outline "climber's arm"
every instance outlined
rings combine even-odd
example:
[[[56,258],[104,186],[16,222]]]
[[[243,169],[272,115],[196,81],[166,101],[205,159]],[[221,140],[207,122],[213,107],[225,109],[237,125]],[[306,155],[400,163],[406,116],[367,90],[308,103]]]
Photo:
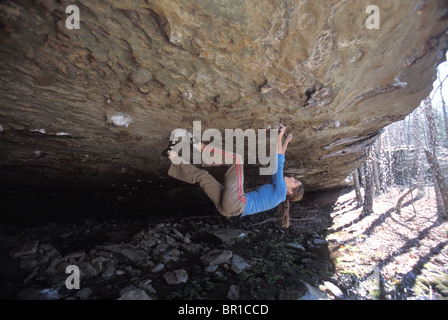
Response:
[[[283,126],[280,130],[278,137],[278,154],[285,154],[287,148],[289,143],[292,139],[292,134],[289,134],[286,139],[284,143],[283,142],[283,137],[285,133],[286,129],[286,126]]]
[[[288,134],[288,135],[284,143],[283,144],[283,154],[287,153],[286,152],[286,150],[290,141],[291,141],[293,136],[291,135],[293,134]]]

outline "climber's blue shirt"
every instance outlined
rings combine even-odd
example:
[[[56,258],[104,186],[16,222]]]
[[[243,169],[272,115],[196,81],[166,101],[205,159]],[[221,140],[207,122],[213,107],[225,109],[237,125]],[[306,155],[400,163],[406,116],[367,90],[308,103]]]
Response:
[[[277,154],[277,171],[272,176],[270,184],[263,185],[259,187],[255,190],[246,194],[246,203],[245,208],[241,216],[244,216],[253,214],[268,210],[274,208],[282,202],[286,200],[287,189],[286,184],[284,180],[283,173],[283,169],[285,158],[284,154]]]

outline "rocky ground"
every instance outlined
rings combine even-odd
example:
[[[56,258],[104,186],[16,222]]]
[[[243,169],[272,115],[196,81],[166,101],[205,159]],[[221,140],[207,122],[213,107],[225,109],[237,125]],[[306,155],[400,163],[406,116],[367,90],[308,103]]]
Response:
[[[106,219],[83,218],[77,223],[46,222],[34,227],[10,223],[0,225],[1,253],[0,298],[5,299],[196,299],[425,299],[448,299],[448,223],[438,221],[435,212],[435,200],[431,188],[426,188],[424,194],[415,192],[406,199],[400,215],[394,210],[398,197],[407,190],[393,188],[388,194],[377,197],[373,215],[361,216],[361,209],[357,208],[354,192],[349,190],[339,190],[310,194],[292,209],[291,227],[286,230],[281,228],[279,214],[274,211],[245,218],[226,220],[212,210],[199,210],[197,215],[170,215],[148,219]],[[80,289],[66,289],[66,267],[75,264],[80,270]]]

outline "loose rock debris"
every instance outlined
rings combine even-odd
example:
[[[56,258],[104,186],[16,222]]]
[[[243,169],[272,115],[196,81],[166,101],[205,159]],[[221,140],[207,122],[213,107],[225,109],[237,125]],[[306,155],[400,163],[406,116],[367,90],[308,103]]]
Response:
[[[31,228],[15,224],[4,224],[0,227],[1,251],[1,297],[17,299],[74,299],[79,300],[112,299],[151,300],[158,299],[283,299],[446,299],[448,295],[447,263],[448,224],[437,219],[434,196],[431,188],[427,188],[419,195],[415,192],[404,201],[400,215],[396,210],[396,201],[406,190],[393,187],[390,192],[376,197],[373,214],[361,216],[362,208],[356,208],[355,191],[337,190],[308,195],[303,201],[293,206],[291,214],[293,223],[289,229],[281,229],[279,213],[273,211],[245,218],[228,220],[219,216],[171,217],[159,218],[99,221],[94,219],[85,219],[77,224],[46,223]],[[80,271],[80,289],[66,289],[66,267],[76,265]]]

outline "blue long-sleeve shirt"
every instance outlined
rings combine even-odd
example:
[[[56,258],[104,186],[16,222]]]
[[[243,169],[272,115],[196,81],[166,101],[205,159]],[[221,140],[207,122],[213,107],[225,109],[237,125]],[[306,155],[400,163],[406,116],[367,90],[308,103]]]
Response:
[[[284,154],[277,154],[277,169],[276,173],[272,175],[271,182],[270,184],[266,184],[259,187],[255,190],[246,194],[246,203],[245,208],[241,216],[244,216],[253,214],[268,210],[274,208],[282,202],[286,200],[287,189],[286,184],[284,180],[283,173],[283,169],[285,158]]]

